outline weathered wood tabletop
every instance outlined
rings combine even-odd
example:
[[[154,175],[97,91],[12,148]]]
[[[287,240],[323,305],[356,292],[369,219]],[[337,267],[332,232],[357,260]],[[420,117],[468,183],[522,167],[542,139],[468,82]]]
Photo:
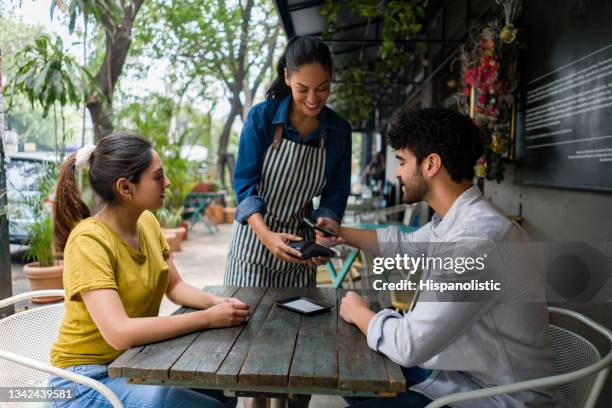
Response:
[[[130,383],[159,384],[196,388],[210,388],[238,392],[269,393],[320,394],[354,396],[391,396],[406,389],[405,379],[399,366],[368,347],[366,339],[355,326],[345,323],[338,315],[338,302],[346,290],[329,288],[247,288],[216,286],[203,289],[222,296],[234,296],[250,305],[251,315],[246,324],[229,328],[201,331],[158,343],[129,349],[109,366],[109,376],[128,378]],[[300,295],[336,305],[330,312],[312,316],[303,316],[275,305],[274,301]],[[368,296],[374,307],[379,307],[379,293],[371,291],[360,291]],[[181,308],[174,313],[189,313],[190,309]]]

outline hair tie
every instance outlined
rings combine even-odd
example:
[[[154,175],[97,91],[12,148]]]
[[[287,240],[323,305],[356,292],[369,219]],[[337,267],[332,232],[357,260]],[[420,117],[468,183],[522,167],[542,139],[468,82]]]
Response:
[[[82,147],[78,150],[76,154],[75,165],[75,169],[78,170],[86,168],[89,166],[89,161],[93,152],[96,148],[96,145],[92,144],[89,144]]]

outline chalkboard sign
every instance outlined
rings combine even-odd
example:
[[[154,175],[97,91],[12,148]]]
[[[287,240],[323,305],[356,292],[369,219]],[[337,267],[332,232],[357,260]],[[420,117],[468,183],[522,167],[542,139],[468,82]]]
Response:
[[[612,190],[612,2],[604,0],[556,0],[555,2],[545,1],[523,1],[524,26],[527,45],[521,60],[521,91],[519,125],[517,139],[518,162],[517,169],[517,182],[525,184],[607,191]]]

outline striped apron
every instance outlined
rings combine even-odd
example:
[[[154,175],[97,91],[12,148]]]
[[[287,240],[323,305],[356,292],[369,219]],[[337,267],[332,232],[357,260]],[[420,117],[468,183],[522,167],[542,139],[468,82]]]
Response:
[[[273,143],[265,152],[262,168],[262,173],[257,192],[266,202],[265,223],[271,231],[293,234],[302,237],[306,240],[314,240],[314,232],[310,228],[303,226],[302,219],[311,216],[313,210],[312,199],[321,194],[325,185],[325,134],[321,135],[319,146],[309,146],[281,138],[285,127],[279,123],[276,127]],[[261,242],[248,224],[244,225],[235,222],[231,244],[226,266],[224,281],[224,285],[278,287],[316,287],[316,268],[306,265],[289,263],[274,256]]]

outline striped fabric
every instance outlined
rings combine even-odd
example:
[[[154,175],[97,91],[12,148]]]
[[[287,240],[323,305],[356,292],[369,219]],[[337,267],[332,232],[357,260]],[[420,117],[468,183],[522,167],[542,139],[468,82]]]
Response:
[[[282,139],[279,147],[270,146],[264,156],[261,180],[258,185],[258,193],[266,201],[266,213],[263,218],[271,231],[288,233],[300,236],[307,240],[314,240],[313,230],[302,227],[302,219],[311,216],[313,210],[312,199],[321,194],[325,185],[324,169],[325,161],[324,134],[320,147],[310,146]],[[226,268],[224,281],[224,285],[279,287],[316,287],[316,268],[286,262],[274,256],[260,241],[249,225],[242,225],[235,222]]]

